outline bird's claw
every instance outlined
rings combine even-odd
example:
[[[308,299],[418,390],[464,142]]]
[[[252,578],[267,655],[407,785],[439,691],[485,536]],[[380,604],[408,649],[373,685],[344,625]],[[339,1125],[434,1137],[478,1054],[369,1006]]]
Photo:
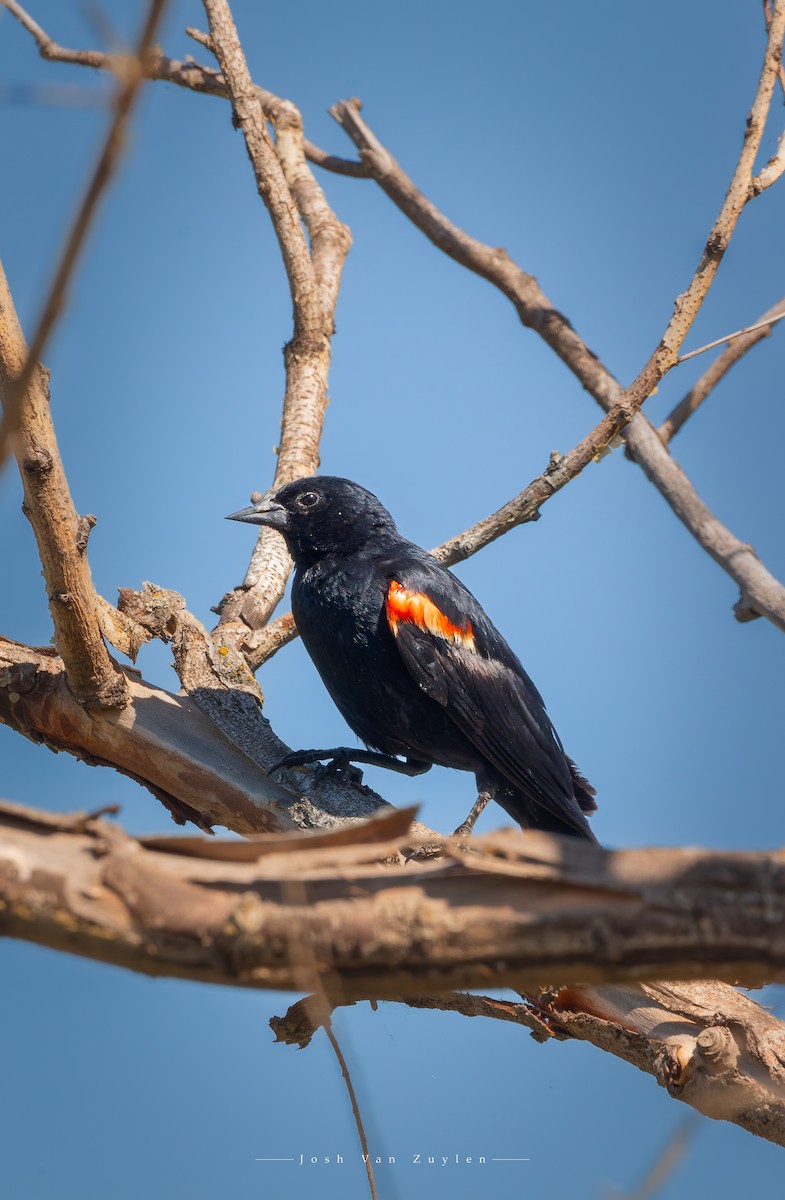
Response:
[[[320,762],[318,756],[311,751],[291,752],[268,769],[268,774],[272,775],[282,769],[315,764],[314,769],[314,776],[317,781],[340,772],[349,781],[358,784],[362,782],[363,776],[362,770],[351,762],[350,754],[335,754],[330,756],[328,762]]]
[[[303,765],[300,760],[300,756],[296,753],[291,753],[272,765],[268,770],[268,775],[272,776],[281,770],[292,767]]]
[[[340,773],[349,781],[356,784],[361,784],[363,779],[363,772],[361,768],[352,763],[348,757],[342,756],[335,756],[325,763],[317,763],[314,774],[317,780]]]

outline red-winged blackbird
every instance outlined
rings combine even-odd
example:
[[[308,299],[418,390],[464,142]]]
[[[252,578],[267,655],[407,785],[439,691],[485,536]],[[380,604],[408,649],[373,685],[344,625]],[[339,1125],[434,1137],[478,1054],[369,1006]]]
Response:
[[[341,478],[324,476],[298,479],[228,518],[271,527],[282,532],[296,567],[292,591],[293,615],[302,640],[338,709],[361,740],[379,754],[348,749],[302,751],[288,756],[279,767],[330,759],[344,770],[350,762],[377,763],[413,776],[428,770],[434,763],[475,773],[479,799],[460,831],[465,832],[491,797],[522,826],[595,839],[584,814],[595,810],[594,790],[565,754],[539,694],[518,659],[465,586],[427,552],[400,535],[390,515],[375,496],[357,484]]]

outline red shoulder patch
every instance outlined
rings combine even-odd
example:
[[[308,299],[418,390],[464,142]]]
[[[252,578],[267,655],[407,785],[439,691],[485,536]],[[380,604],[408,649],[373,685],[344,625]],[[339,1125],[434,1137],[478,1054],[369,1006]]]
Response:
[[[475,653],[476,649],[471,622],[467,620],[464,626],[457,625],[450,620],[426,594],[408,590],[396,580],[392,580],[389,585],[386,603],[386,613],[388,622],[393,635],[397,636],[399,623],[410,623],[427,632]]]

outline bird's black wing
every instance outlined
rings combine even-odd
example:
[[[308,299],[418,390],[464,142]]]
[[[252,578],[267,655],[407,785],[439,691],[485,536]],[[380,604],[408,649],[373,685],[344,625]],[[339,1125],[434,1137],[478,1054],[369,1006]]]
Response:
[[[543,810],[581,835],[593,837],[575,793],[574,778],[585,784],[567,759],[540,695],[517,658],[469,591],[450,573],[423,554],[423,560],[399,561],[389,565],[386,617],[404,663],[416,683],[437,702],[496,771],[536,810]],[[593,807],[590,788],[583,800],[587,808]]]

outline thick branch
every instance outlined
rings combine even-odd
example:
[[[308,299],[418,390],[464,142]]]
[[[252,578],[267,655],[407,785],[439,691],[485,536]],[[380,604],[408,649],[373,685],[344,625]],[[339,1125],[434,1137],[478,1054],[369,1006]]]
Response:
[[[89,519],[80,517],[74,508],[57,443],[49,405],[48,372],[39,366],[29,384],[26,401],[19,413],[15,448],[24,490],[24,510],[31,523],[38,547],[55,631],[56,643],[65,665],[69,687],[79,702],[93,708],[122,706],[127,700],[126,680],[110,656],[102,639],[96,595],[86,555],[86,537],[90,527]],[[4,403],[14,380],[19,377],[28,353],[7,282],[0,263],[0,394]]]
[[[674,849],[612,852],[530,831],[474,840],[469,854],[445,844],[448,857],[423,864],[381,866],[400,843],[402,829],[376,824],[345,834],[261,838],[248,842],[172,838],[135,840],[108,823],[82,815],[68,819],[4,804],[0,808],[0,933],[152,974],[257,988],[288,989],[298,986],[290,950],[292,938],[309,945],[331,1004],[367,997],[415,1000],[438,1006],[437,996],[461,988],[524,987],[531,997],[522,1020],[542,1038],[548,1035],[582,1037],[654,1074],[670,1093],[713,1117],[732,1121],[785,1145],[785,1026],[750,1000],[719,982],[629,984],[663,974],[687,981],[707,973],[750,982],[785,977],[785,866],[780,855],[723,853]],[[517,1019],[513,1006],[472,996],[470,1013]],[[445,1003],[461,1012],[464,998],[451,996]]]
[[[289,814],[296,796],[265,774],[209,721],[192,699],[176,696],[131,677],[126,680],[130,703],[120,711],[99,710],[89,713],[76,702],[68,688],[60,658],[0,638],[0,722],[55,751],[64,751],[92,765],[112,766],[149,788],[170,810],[179,824],[188,818],[204,829],[217,823],[247,834],[264,829],[294,829],[300,823]]]
[[[172,642],[177,668],[188,696],[175,696],[128,674],[129,705],[120,712],[84,712],[66,686],[63,664],[56,654],[0,638],[0,721],[27,737],[95,765],[112,766],[149,789],[169,809],[178,824],[188,820],[207,830],[216,823],[246,835],[268,830],[333,828],[345,820],[365,819],[391,807],[367,786],[312,770],[292,769],[274,778],[267,771],[290,751],[275,734],[261,712],[261,693],[241,656],[231,647],[218,645],[185,609],[180,596],[148,586],[144,593],[123,593],[126,620],[141,631],[132,635],[138,641],[150,629]],[[431,841],[439,836],[417,823],[417,836]]]
[[[658,849],[608,852],[586,844],[539,833],[510,831],[472,840],[471,845],[444,842],[445,857],[395,866],[380,861],[394,853],[393,843],[341,845],[343,830],[309,848],[310,835],[250,842],[168,838],[137,841],[102,823],[98,833],[68,834],[46,845],[46,860],[90,898],[94,929],[85,929],[75,952],[87,952],[99,927],[110,923],[100,889],[111,881],[114,912],[118,896],[126,910],[125,931],[107,958],[158,974],[178,974],[186,947],[166,944],[181,937],[199,944],[187,947],[189,977],[266,988],[293,988],[293,967],[282,941],[284,928],[299,925],[313,948],[329,993],[349,998],[419,995],[487,986],[532,989],[554,982],[562,986],[669,979],[694,980],[709,974],[753,986],[785,978],[785,865],[780,854]],[[40,864],[41,828],[15,833],[14,807],[3,805],[3,840],[28,856],[29,870],[14,873],[23,892]],[[58,933],[44,929],[54,916],[50,897],[25,933],[26,914],[16,914],[17,932],[52,943]],[[158,949],[126,935],[144,921],[139,898],[161,918],[149,932]],[[91,836],[110,839],[104,859],[79,864]],[[284,893],[291,883],[302,889],[303,903],[293,903]],[[399,833],[395,845],[412,844]]]

